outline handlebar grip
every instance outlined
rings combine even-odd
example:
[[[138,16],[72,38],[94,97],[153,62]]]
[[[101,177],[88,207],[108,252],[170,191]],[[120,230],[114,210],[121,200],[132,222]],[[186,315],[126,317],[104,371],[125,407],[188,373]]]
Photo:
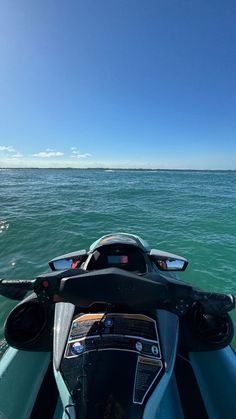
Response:
[[[235,297],[231,294],[225,294],[215,293],[196,291],[194,296],[195,301],[199,301],[201,304],[205,312],[209,314],[222,315],[223,315],[235,308]]]
[[[34,284],[35,280],[20,280],[10,279],[6,280],[4,279],[0,279],[0,295],[15,300],[19,300],[23,299],[27,292],[34,289]]]
[[[26,290],[33,290],[34,286],[35,280],[31,280],[13,279],[0,279],[0,284],[3,288],[4,286],[9,287],[15,287],[20,288]]]

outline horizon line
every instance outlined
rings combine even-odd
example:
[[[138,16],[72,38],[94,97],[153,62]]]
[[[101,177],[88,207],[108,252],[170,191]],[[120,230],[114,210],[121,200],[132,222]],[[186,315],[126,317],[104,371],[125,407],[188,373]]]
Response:
[[[162,168],[133,168],[111,167],[71,167],[67,166],[69,167],[0,167],[0,170],[102,170],[117,171],[115,170],[124,171],[151,171],[149,172],[158,171],[179,171],[200,172],[231,172],[236,171],[236,169],[193,169],[187,168],[189,169],[179,168],[180,169],[174,168],[170,168],[166,169]]]

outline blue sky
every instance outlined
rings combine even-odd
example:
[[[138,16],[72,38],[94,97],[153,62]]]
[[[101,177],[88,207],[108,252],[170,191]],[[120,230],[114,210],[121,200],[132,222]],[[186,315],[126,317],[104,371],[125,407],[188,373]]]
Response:
[[[63,0],[9,0],[0,4],[0,167],[123,167],[203,169],[236,169],[236,0],[221,1],[217,0]]]

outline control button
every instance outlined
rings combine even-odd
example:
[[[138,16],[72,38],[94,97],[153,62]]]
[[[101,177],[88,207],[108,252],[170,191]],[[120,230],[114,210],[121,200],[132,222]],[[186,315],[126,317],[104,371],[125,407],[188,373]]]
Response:
[[[135,344],[137,351],[141,352],[143,348],[142,343],[138,341],[137,343],[136,341],[136,346]]]
[[[152,345],[151,349],[152,353],[152,354],[157,356],[159,353],[158,347],[156,345]]]

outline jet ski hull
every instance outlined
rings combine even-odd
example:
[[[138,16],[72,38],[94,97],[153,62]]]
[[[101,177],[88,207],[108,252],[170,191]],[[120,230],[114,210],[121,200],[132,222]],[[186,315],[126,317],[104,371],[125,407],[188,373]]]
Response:
[[[54,380],[49,387],[48,371],[51,367],[51,352],[30,352],[9,348],[4,355],[0,363],[0,412],[2,418],[13,419],[26,419],[35,417],[35,407],[37,403],[46,405],[47,412],[51,412],[52,419],[62,419],[64,414],[62,404],[59,397],[56,393],[56,384]],[[203,403],[206,416],[212,419],[228,418],[226,419],[235,419],[236,407],[235,389],[236,385],[236,360],[234,350],[228,345],[226,348],[217,351],[203,352],[190,352],[187,359],[177,354],[177,356],[191,368]],[[188,417],[192,419],[198,415],[196,411],[190,415],[191,401],[196,395],[196,390],[188,380],[188,373],[185,377],[185,368],[178,372],[170,370],[170,374],[165,374],[159,385],[155,388],[145,407],[143,414],[143,419],[180,419]],[[46,388],[45,400],[38,401],[43,395],[42,387]],[[182,384],[178,381],[181,375]]]

